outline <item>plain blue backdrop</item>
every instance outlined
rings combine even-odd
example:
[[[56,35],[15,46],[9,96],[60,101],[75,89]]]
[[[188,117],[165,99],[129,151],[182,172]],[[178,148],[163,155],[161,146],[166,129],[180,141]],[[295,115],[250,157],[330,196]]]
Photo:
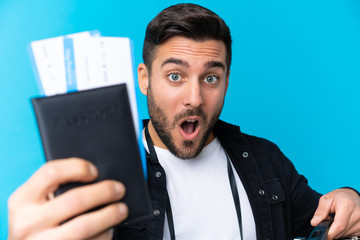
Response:
[[[307,177],[311,186],[322,193],[347,185],[360,189],[359,173],[360,95],[360,2],[356,0],[321,1],[253,0],[204,0],[195,2],[213,10],[223,17],[231,28],[233,39],[233,62],[231,70],[229,89],[224,110],[221,118],[241,126],[242,131],[274,141],[293,162],[299,171]],[[144,31],[148,22],[162,9],[179,1],[122,1],[108,0],[96,1],[64,0],[60,1],[46,0],[0,0],[0,162],[0,239],[5,239],[7,234],[7,197],[22,183],[44,162],[38,134],[29,99],[39,94],[27,51],[27,45],[32,41],[81,31],[97,29],[105,36],[121,36],[130,37],[134,43],[134,52],[136,65],[142,61],[141,54]],[[147,117],[146,99],[138,92],[141,117]]]

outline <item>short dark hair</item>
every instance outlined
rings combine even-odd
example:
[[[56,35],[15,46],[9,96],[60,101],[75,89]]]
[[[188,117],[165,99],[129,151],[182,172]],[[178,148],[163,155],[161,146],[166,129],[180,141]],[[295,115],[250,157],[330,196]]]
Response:
[[[151,66],[154,59],[154,53],[157,46],[163,43],[172,37],[177,36],[181,36],[196,40],[205,40],[209,39],[220,40],[224,42],[226,49],[226,57],[227,71],[229,71],[231,63],[231,36],[229,28],[224,21],[215,13],[208,9],[198,5],[189,3],[185,4],[177,4],[169,7],[161,11],[147,26],[143,49],[143,57],[144,63],[151,73]]]

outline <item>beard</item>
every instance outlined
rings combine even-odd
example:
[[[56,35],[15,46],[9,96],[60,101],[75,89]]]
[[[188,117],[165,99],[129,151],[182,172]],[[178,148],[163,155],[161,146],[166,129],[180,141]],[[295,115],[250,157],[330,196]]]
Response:
[[[153,125],[157,133],[161,140],[170,152],[177,157],[181,159],[189,159],[194,158],[200,154],[206,143],[220,115],[222,110],[223,104],[215,111],[213,115],[208,118],[202,108],[197,108],[189,109],[179,114],[175,115],[173,122],[171,123],[168,118],[164,110],[156,103],[151,91],[150,84],[149,86],[147,96],[147,102],[150,118]],[[204,130],[197,145],[196,141],[183,140],[180,146],[176,146],[173,136],[171,135],[171,131],[177,126],[177,122],[183,118],[189,116],[197,116],[201,118],[203,122]]]

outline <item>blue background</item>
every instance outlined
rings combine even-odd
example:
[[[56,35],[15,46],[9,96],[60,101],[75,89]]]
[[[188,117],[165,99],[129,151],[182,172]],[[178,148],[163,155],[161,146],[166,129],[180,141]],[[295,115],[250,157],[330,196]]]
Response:
[[[311,186],[322,193],[347,185],[360,189],[359,172],[360,96],[359,92],[360,84],[360,2],[344,0],[311,1],[221,0],[195,1],[213,10],[223,17],[231,28],[233,39],[233,60],[228,93],[222,119],[238,124],[244,132],[268,138],[278,144],[285,154],[292,160],[299,171],[307,177]],[[34,118],[28,98],[39,95],[26,47],[32,41],[81,31],[97,29],[105,36],[126,36],[133,40],[136,65],[141,62],[142,41],[147,23],[162,9],[178,1],[115,1],[108,0],[96,1],[64,0],[60,1],[44,0],[1,0],[0,5],[0,138],[0,239],[5,239],[7,234],[7,211],[6,206],[8,196],[36,170],[44,161]],[[142,118],[147,116],[145,98],[138,92]]]

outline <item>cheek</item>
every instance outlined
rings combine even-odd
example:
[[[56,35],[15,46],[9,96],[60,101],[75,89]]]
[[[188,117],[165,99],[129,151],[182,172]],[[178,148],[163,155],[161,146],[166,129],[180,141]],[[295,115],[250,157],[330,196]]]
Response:
[[[210,116],[212,113],[213,112],[222,107],[224,100],[224,98],[225,96],[223,91],[218,91],[220,92],[209,92],[206,97],[206,105],[208,109]]]
[[[164,84],[159,84],[154,90],[154,95],[157,96],[158,103],[161,105],[166,106],[170,108],[170,110],[176,110],[176,106],[181,104],[183,101],[184,95],[186,94],[183,90],[182,88],[172,87],[174,86],[169,86],[169,84],[163,83]]]
[[[171,122],[178,109],[179,103],[181,103],[181,100],[178,93],[173,89],[171,89],[163,85],[155,88],[151,87],[152,94],[154,98],[156,105],[162,109],[162,110],[166,115],[167,119]]]

